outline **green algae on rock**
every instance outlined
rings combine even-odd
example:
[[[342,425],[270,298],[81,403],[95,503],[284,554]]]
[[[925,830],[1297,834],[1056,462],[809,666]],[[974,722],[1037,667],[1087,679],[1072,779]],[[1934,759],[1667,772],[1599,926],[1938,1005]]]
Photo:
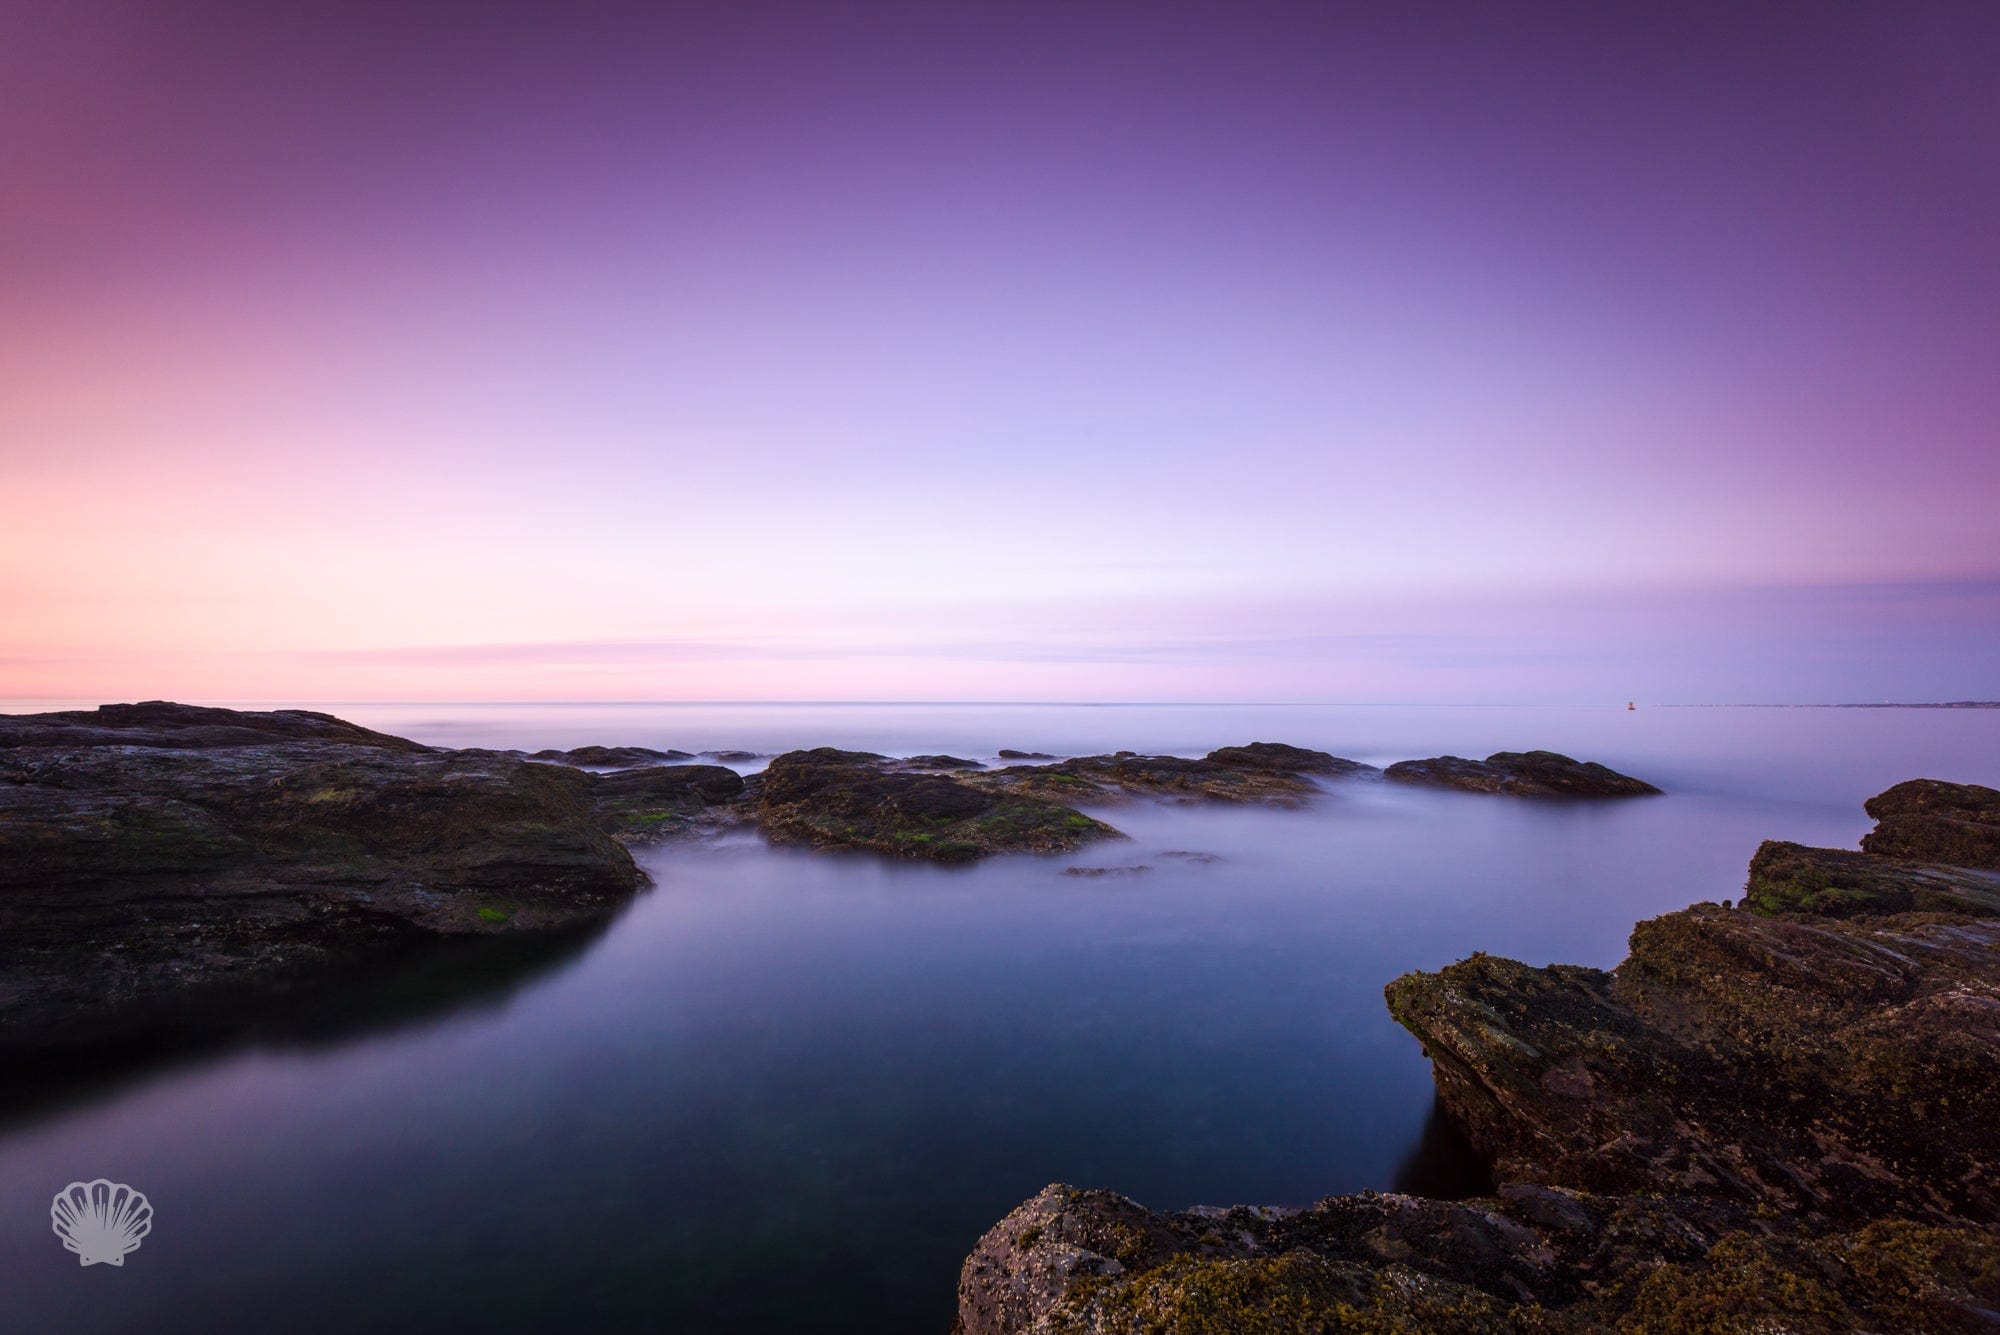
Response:
[[[773,840],[825,847],[849,847],[946,862],[969,861],[996,852],[1070,852],[1092,840],[1118,836],[1114,829],[1069,807],[1031,795],[993,790],[941,774],[903,771],[878,754],[821,748],[787,753],[774,759],[761,777],[758,800],[764,832]]]
[[[2000,876],[1967,868],[1901,860],[1868,853],[1809,847],[1783,841],[1766,841],[1752,858],[1742,906],[1768,916],[1791,912],[1837,917],[1924,911],[2000,915]]]
[[[588,792],[605,830],[631,846],[652,843],[705,828],[734,822],[721,817],[745,796],[747,782],[735,771],[717,764],[645,765],[595,776]]]
[[[1874,830],[1862,839],[1862,849],[1872,854],[2000,871],[2000,789],[1923,778],[1899,784],[1870,799],[1864,809],[1879,822]]]
[[[979,1240],[960,1271],[958,1335],[1305,1335],[1347,1331],[1392,1335],[1644,1332],[1972,1331],[1986,1329],[2000,1297],[2000,1234],[1963,1223],[1929,1225],[1893,1220],[1819,1234],[1703,1198],[1609,1196],[1525,1185],[1503,1186],[1492,1199],[1452,1203],[1373,1191],[1329,1198],[1307,1208],[1240,1207],[1156,1213],[1120,1196],[1054,1184],[1017,1208]]]
[[[1120,752],[1075,758],[1042,765],[1015,765],[970,776],[968,781],[988,788],[1032,796],[1062,798],[1073,801],[1105,801],[1133,795],[1240,802],[1257,802],[1296,806],[1320,790],[1300,773],[1268,762],[1251,765],[1229,765],[1213,759]]]

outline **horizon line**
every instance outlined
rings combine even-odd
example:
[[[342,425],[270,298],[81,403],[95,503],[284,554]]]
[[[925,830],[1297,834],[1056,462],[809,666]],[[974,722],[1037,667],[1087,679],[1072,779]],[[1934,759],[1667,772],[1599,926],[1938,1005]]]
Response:
[[[147,703],[151,700],[208,707],[251,705],[298,708],[313,706],[453,705],[490,707],[545,706],[579,707],[602,706],[697,707],[727,706],[850,707],[1234,708],[1618,708],[1615,700],[1527,701],[1331,701],[1149,700],[914,700],[885,699],[831,700],[746,699],[593,699],[551,698],[495,699],[434,698],[324,699],[232,697],[206,697],[112,700],[89,696],[32,695],[0,697],[0,704],[31,703],[82,703],[95,700],[98,705]],[[1965,699],[1930,701],[1817,701],[1649,702],[1644,708],[1935,708],[2000,707],[2000,700]]]

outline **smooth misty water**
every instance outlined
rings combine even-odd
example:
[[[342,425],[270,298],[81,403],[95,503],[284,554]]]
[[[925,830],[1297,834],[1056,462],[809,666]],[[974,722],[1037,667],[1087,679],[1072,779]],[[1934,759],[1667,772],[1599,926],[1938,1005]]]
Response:
[[[1373,761],[1542,746],[1604,761],[1666,787],[1666,798],[1611,804],[1549,803],[1338,783],[1308,811],[1131,804],[1103,813],[1133,839],[1068,859],[1010,858],[954,869],[768,849],[751,836],[645,855],[658,886],[590,940],[459,953],[357,985],[318,1005],[314,1022],[39,1101],[19,1088],[0,1131],[0,1294],[8,1328],[64,1331],[353,1328],[944,1331],[959,1261],[986,1226],[1052,1179],[1111,1188],[1158,1207],[1235,1202],[1303,1203],[1340,1190],[1449,1186],[1452,1156],[1422,1142],[1432,1101],[1427,1063],[1382,1008],[1384,982],[1483,949],[1541,962],[1615,963],[1634,919],[1739,891],[1746,860],[1763,837],[1850,845],[1868,825],[1860,801],[1907,776],[2000,782],[2000,712],[1814,710],[879,706],[421,706],[334,706],[358,721],[432,742],[533,747],[601,742],[763,750],[826,743],[896,752],[1137,749],[1196,753],[1231,741],[1286,740]],[[102,1176],[139,1186],[156,1204],[156,1229],[123,1269],[80,1268],[49,1230],[48,1200],[66,1181]],[[1067,877],[1072,863],[1150,866],[1131,876]]]

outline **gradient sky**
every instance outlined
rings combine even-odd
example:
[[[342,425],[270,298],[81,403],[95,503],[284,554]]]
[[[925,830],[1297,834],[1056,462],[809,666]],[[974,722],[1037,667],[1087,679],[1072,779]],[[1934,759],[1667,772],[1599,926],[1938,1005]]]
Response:
[[[2000,5],[1429,5],[235,4],[0,1],[0,696],[358,699],[1846,700],[2000,698]]]

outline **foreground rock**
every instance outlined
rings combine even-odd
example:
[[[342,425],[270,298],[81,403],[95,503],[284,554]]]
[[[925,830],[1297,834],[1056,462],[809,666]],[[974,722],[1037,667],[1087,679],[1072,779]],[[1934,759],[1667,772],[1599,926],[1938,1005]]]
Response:
[[[1810,1236],[1708,1202],[1601,1196],[1530,1186],[1503,1186],[1495,1199],[1457,1204],[1375,1192],[1330,1198],[1304,1210],[1242,1207],[1157,1214],[1119,1196],[1053,1185],[1031,1198],[981,1239],[961,1270],[957,1330],[963,1335],[1249,1335],[1256,1332],[1440,1335],[1515,1332],[1981,1331],[2000,1307],[2000,1245],[1991,1232],[1963,1225],[1930,1226],[1898,1221]]]
[[[1406,974],[1387,989],[1391,1013],[1425,1044],[1443,1101],[1504,1177],[1594,1190],[1705,1195],[1779,1212],[1850,1221],[1886,1215],[2000,1222],[2000,875],[1850,852],[1768,843],[1754,857],[1742,910],[1707,903],[1637,925],[1626,961],[1612,972],[1476,956],[1435,974]]]
[[[1091,840],[1118,835],[1111,827],[1066,806],[1028,794],[998,791],[940,774],[907,771],[886,756],[821,748],[787,753],[774,759],[761,777],[759,805],[764,831],[774,840],[824,847],[851,847],[947,862],[965,861],[1002,851],[1068,852]]]
[[[1398,762],[1383,771],[1388,779],[1405,783],[1520,796],[1617,797],[1656,795],[1661,791],[1657,787],[1594,762],[1583,762],[1558,753],[1537,750],[1523,753],[1500,751],[1480,761],[1453,756]]]
[[[965,1332],[1444,1331],[1974,1331],[2000,1326],[2000,873],[1931,861],[1773,843],[1758,850],[1741,909],[1707,903],[1637,925],[1627,960],[1612,971],[1475,956],[1433,974],[1405,974],[1386,989],[1392,1015],[1424,1043],[1444,1106],[1494,1168],[1493,1198],[1456,1204],[1373,1194],[1330,1198],[1307,1210],[1251,1209],[1155,1214],[1119,1197],[1052,1186],[986,1235],[960,1275],[960,1323]],[[1924,852],[1984,848],[1980,831],[1910,826],[1912,818],[1982,827],[2000,792],[1927,782],[1902,785],[1868,804],[1881,823],[1865,844]]]
[[[586,773],[481,751],[440,751],[305,711],[242,712],[153,703],[0,721],[0,1045],[40,1043],[72,1030],[115,1029],[157,1010],[154,1003],[233,983],[278,981],[436,938],[572,926],[604,919],[640,886],[642,878],[626,850],[603,830]]]

